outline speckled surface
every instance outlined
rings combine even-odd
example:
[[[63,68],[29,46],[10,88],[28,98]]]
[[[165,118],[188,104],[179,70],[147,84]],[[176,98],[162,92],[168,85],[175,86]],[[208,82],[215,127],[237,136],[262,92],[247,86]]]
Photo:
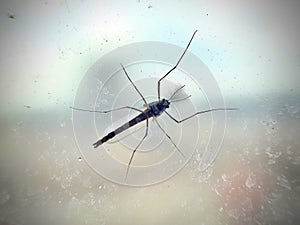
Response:
[[[0,224],[204,224],[299,224],[300,181],[299,122],[300,111],[299,98],[299,74],[300,64],[299,43],[299,1],[189,1],[140,1],[26,1],[21,4],[16,1],[0,1],[0,92]],[[103,178],[90,167],[80,153],[74,137],[72,122],[72,112],[69,107],[73,104],[79,85],[89,68],[102,56],[119,47],[137,42],[152,41],[169,43],[184,48],[195,28],[199,31],[188,51],[194,54],[209,68],[221,91],[226,105],[241,108],[235,112],[226,114],[227,120],[224,139],[218,156],[213,165],[203,172],[199,171],[199,163],[209,137],[210,115],[203,115],[199,120],[202,128],[198,148],[186,166],[177,174],[166,181],[152,186],[136,188],[115,184]],[[187,133],[182,136],[186,141],[191,136]]]

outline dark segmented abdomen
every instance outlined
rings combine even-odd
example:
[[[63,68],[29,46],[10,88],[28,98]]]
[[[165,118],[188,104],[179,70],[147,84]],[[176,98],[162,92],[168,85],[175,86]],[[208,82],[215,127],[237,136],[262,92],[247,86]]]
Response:
[[[116,136],[118,134],[139,123],[145,120],[150,117],[151,117],[148,112],[147,109],[145,112],[141,113],[131,120],[115,130],[111,132],[105,136],[104,137],[93,144],[94,148],[96,148],[102,144]]]

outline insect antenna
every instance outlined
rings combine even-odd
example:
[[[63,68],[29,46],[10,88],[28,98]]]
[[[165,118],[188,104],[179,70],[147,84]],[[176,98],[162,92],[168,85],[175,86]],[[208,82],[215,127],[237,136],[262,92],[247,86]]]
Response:
[[[190,96],[187,96],[181,99],[177,99],[169,101],[169,102],[173,103],[171,102],[177,102],[185,100],[191,97],[193,95],[188,95]]]
[[[183,85],[177,89],[171,96],[168,101],[171,101],[172,99],[176,94],[177,93],[186,86],[184,85]]]

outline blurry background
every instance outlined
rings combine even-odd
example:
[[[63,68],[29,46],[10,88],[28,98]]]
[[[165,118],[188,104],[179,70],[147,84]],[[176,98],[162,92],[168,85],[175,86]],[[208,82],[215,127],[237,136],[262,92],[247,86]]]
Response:
[[[252,1],[135,1],[0,1],[0,93],[0,224],[245,224],[300,224],[300,157],[299,124],[300,108],[299,100],[300,38],[300,2],[295,0],[281,1],[276,0]],[[185,47],[187,41],[196,28],[198,33],[189,50],[195,54],[207,65],[219,83],[227,105],[240,107],[240,111],[234,114],[228,114],[227,127],[222,149],[214,165],[203,173],[198,172],[197,154],[180,173],[164,183],[144,188],[131,188],[110,183],[99,176],[81,159],[73,135],[70,106],[73,102],[78,85],[89,67],[99,58],[119,46],[141,41],[161,41]]]

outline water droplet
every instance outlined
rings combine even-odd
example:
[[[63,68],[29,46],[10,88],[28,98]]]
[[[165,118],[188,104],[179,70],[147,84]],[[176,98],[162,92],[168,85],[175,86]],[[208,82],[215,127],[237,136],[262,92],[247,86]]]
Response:
[[[255,186],[255,183],[251,177],[252,176],[248,176],[248,177],[245,183],[246,187],[251,188]]]

